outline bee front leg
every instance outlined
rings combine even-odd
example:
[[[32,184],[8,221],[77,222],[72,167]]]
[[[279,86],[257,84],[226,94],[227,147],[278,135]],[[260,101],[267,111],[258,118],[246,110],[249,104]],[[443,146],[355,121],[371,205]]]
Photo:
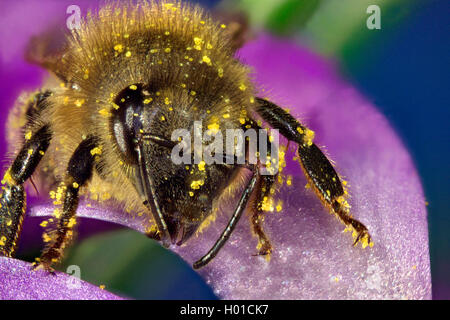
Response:
[[[32,175],[48,147],[51,139],[51,133],[49,127],[45,125],[32,135],[24,144],[11,166],[7,171],[2,181],[3,187],[3,191],[0,200],[0,255],[9,257],[13,256],[17,245],[17,241],[22,228],[22,224],[26,209],[26,195],[22,184]]]
[[[354,245],[361,241],[363,248],[368,245],[372,245],[370,236],[366,227],[360,222],[352,217],[349,210],[349,206],[346,200],[346,191],[338,175],[330,162],[318,147],[313,142],[314,132],[302,125],[290,114],[274,104],[261,98],[256,98],[259,105],[255,111],[272,127],[279,130],[279,132],[289,140],[298,143],[298,154],[303,171],[308,180],[308,182],[324,205],[330,209],[342,222],[349,229],[353,231]]]
[[[67,175],[64,181],[64,185],[60,187],[64,193],[62,211],[58,217],[56,230],[52,231],[49,235],[49,241],[35,267],[36,269],[43,268],[52,272],[51,265],[60,261],[64,250],[67,245],[73,237],[73,228],[76,223],[76,212],[79,200],[79,188],[85,185],[91,179],[95,160],[95,153],[90,152],[98,145],[96,143],[97,139],[93,137],[89,137],[80,143],[70,159],[67,171]]]

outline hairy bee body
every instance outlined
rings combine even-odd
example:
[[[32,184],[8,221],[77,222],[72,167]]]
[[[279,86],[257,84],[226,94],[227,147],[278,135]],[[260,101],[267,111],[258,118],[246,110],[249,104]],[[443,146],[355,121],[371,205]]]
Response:
[[[42,91],[48,89],[53,93],[45,99],[45,107],[34,114],[25,126],[23,132],[25,136],[30,136],[44,123],[50,123],[54,138],[38,169],[39,174],[35,178],[43,189],[56,190],[59,182],[63,180],[66,168],[72,154],[81,141],[92,134],[100,138],[100,146],[91,152],[99,155],[91,183],[80,191],[93,199],[102,200],[113,199],[128,212],[149,214],[130,179],[135,169],[118,148],[111,130],[110,118],[115,109],[114,99],[123,89],[137,83],[149,83],[153,85],[148,93],[149,107],[155,111],[152,127],[155,132],[169,133],[179,128],[191,128],[194,121],[201,121],[205,124],[216,123],[222,129],[241,127],[239,117],[248,107],[253,96],[253,87],[247,76],[248,70],[233,57],[231,41],[225,27],[214,22],[198,8],[179,4],[143,2],[138,6],[128,7],[109,5],[99,10],[98,17],[92,16],[82,23],[81,28],[68,37],[68,42],[60,61],[51,71],[58,77],[50,77]],[[9,123],[27,123],[24,119],[29,109],[35,107],[33,101],[19,105],[21,117],[17,118],[17,110],[13,111],[14,116]],[[174,169],[154,162],[154,168],[159,174],[156,178],[163,179]],[[227,173],[220,181],[228,181],[233,174]],[[173,195],[172,199],[181,199],[180,195]],[[157,149],[154,154],[161,154],[161,150]],[[164,181],[156,181],[161,186]]]
[[[221,133],[224,137],[228,129],[258,129],[263,133],[257,140],[271,140],[258,123],[262,120],[298,146],[298,158],[308,181],[324,205],[354,232],[355,244],[360,241],[366,246],[372,243],[366,227],[350,216],[346,191],[331,163],[313,142],[314,132],[300,123],[286,111],[267,100],[257,97],[249,75],[249,70],[234,57],[236,47],[233,34],[222,24],[215,22],[199,8],[180,3],[138,1],[127,5],[111,4],[101,8],[97,14],[89,13],[86,19],[67,37],[65,45],[58,56],[45,58],[39,63],[51,72],[43,89],[15,107],[9,118],[9,141],[20,147],[2,182],[4,186],[0,201],[0,254],[10,256],[14,253],[26,206],[23,184],[34,174],[40,190],[48,190],[55,206],[56,227],[43,237],[47,245],[38,264],[48,269],[62,257],[64,249],[73,236],[79,197],[83,195],[99,201],[112,200],[127,212],[148,216],[148,235],[168,246],[168,240],[181,245],[212,219],[221,200],[241,187],[240,197],[227,226],[210,251],[193,265],[197,269],[211,261],[228,239],[243,213],[247,208],[253,233],[258,239],[258,254],[267,255],[272,251],[271,243],[263,228],[264,212],[269,208],[276,185],[277,170],[268,175],[259,172],[272,166],[271,157],[280,152],[270,150],[268,159],[263,157],[259,144],[253,152],[245,139],[245,163],[230,162],[237,155],[217,152],[222,163],[177,163],[172,157],[175,143],[173,133],[182,128],[194,137],[197,123],[201,124],[200,132]],[[247,161],[254,152],[257,163]],[[195,147],[188,154],[195,158]]]

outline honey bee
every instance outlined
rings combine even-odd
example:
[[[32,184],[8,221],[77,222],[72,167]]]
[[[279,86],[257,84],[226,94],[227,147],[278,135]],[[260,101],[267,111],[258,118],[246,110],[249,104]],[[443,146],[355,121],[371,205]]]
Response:
[[[260,129],[262,121],[298,146],[298,159],[310,185],[324,206],[333,212],[354,234],[355,242],[366,246],[372,242],[367,229],[362,223],[351,217],[345,188],[329,160],[313,142],[314,133],[283,109],[268,100],[259,97],[249,75],[250,70],[234,57],[236,47],[233,42],[233,35],[224,24],[215,21],[199,7],[179,2],[157,1],[138,1],[136,5],[108,4],[94,14],[89,14],[67,37],[65,47],[59,56],[50,56],[40,64],[49,70],[49,78],[41,90],[11,111],[10,126],[20,127],[19,150],[5,174],[0,202],[0,254],[13,257],[26,209],[26,197],[23,184],[33,175],[43,189],[48,190],[55,203],[54,227],[43,235],[46,246],[35,266],[51,270],[51,266],[60,261],[64,250],[74,235],[77,208],[80,196],[112,200],[126,211],[145,214],[149,219],[148,235],[168,247],[170,243],[183,244],[191,238],[216,210],[223,195],[237,189],[236,184],[244,185],[228,224],[211,250],[194,263],[194,268],[200,268],[212,260],[229,238],[242,215],[247,208],[252,231],[259,241],[258,255],[269,255],[273,249],[269,238],[263,230],[264,204],[271,196],[278,175],[262,175],[259,170],[268,164],[262,162],[241,164],[217,163],[177,164],[170,160],[175,143],[170,134],[178,128],[192,129],[195,121],[202,121],[208,129],[224,133],[228,129],[249,128]],[[243,170],[252,175],[246,179],[240,179]]]

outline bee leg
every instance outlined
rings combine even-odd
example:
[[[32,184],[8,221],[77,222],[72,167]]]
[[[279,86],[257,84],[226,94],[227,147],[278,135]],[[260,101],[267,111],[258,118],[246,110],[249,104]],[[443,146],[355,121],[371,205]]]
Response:
[[[9,169],[8,169],[2,182],[3,186],[3,191],[0,200],[0,255],[5,256],[12,257],[16,248],[18,238],[22,228],[22,224],[26,208],[26,195],[24,191],[23,184],[32,174],[36,168],[49,145],[51,138],[50,128],[46,125],[40,129],[29,139],[24,142],[23,146]]]
[[[64,193],[63,200],[62,214],[58,217],[56,230],[50,232],[50,239],[39,260],[39,264],[34,267],[37,269],[42,268],[51,271],[51,265],[58,262],[62,256],[63,251],[73,236],[73,228],[77,222],[75,216],[79,200],[79,188],[83,186],[88,182],[92,175],[95,161],[95,156],[90,151],[97,146],[97,139],[94,137],[89,137],[81,142],[71,157],[68,164],[67,173],[62,189]]]
[[[275,180],[275,176],[269,175],[263,175],[259,180],[256,189],[256,200],[253,205],[252,212],[250,219],[253,231],[258,238],[258,255],[269,255],[272,251],[272,246],[268,237],[264,231],[263,227],[264,215],[263,204],[269,199],[271,195],[270,191]]]
[[[215,257],[231,235],[242,215],[245,209],[254,189],[259,176],[259,173],[256,167],[252,167],[252,177],[246,187],[242,194],[237,206],[232,216],[223,232],[212,248],[208,252],[207,254],[193,264],[193,269],[199,269],[207,264]]]
[[[261,98],[256,98],[259,105],[255,111],[274,128],[279,130],[279,132],[289,140],[298,143],[298,154],[301,166],[310,186],[312,187],[324,205],[332,210],[332,211],[348,229],[352,230],[355,239],[354,246],[360,241],[363,247],[371,245],[371,238],[366,227],[359,221],[351,217],[348,204],[345,198],[347,194],[343,185],[338,175],[330,162],[322,152],[313,142],[314,132],[302,125],[290,114],[274,104]]]
[[[258,247],[257,245],[258,253],[255,255],[269,255],[272,251],[272,246],[268,237],[264,230],[263,226],[265,210],[265,205],[269,200],[273,191],[271,192],[272,187],[278,174],[278,170],[270,174],[261,175],[257,182],[255,193],[255,198],[252,204],[251,214],[250,219],[252,230],[258,239]],[[264,136],[259,136],[258,140],[262,138],[266,140],[267,150],[258,149],[258,155],[259,165],[262,166],[261,162],[265,164],[268,159],[266,156],[271,157],[272,146],[269,137],[266,133]],[[263,129],[253,120],[251,120],[251,124],[252,128],[261,132]],[[250,153],[248,143],[247,145],[247,154]],[[270,169],[265,172],[270,173]],[[260,146],[259,142],[257,146]]]

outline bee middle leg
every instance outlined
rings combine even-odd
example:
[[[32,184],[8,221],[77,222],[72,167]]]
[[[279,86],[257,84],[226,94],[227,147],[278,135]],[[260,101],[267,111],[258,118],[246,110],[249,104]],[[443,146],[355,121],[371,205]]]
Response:
[[[346,227],[353,230],[354,245],[361,241],[363,248],[368,245],[372,245],[370,236],[367,228],[360,222],[352,217],[349,210],[350,207],[345,199],[346,195],[345,189],[338,175],[330,162],[320,149],[313,142],[314,132],[301,124],[291,115],[287,112],[273,103],[261,98],[257,98],[258,106],[256,111],[271,127],[279,130],[279,132],[289,140],[298,143],[298,154],[301,166],[308,180],[309,185],[313,188],[319,198],[326,207],[330,208]]]
[[[91,152],[97,145],[97,139],[94,137],[89,137],[81,142],[73,154],[69,162],[66,175],[63,186],[61,186],[64,195],[63,197],[62,212],[57,217],[57,228],[50,233],[48,244],[44,250],[35,268],[44,268],[52,272],[51,265],[58,262],[62,257],[64,249],[73,237],[73,228],[76,223],[76,212],[79,200],[79,188],[85,185],[91,179],[96,157]]]
[[[275,180],[275,176],[269,175],[265,175],[260,177],[255,192],[256,198],[252,210],[250,218],[251,223],[253,232],[258,238],[258,251],[257,255],[269,255],[272,251],[272,246],[270,242],[269,238],[265,232],[263,227],[264,217],[265,212],[264,209],[264,204],[268,202],[271,197],[271,190]]]

